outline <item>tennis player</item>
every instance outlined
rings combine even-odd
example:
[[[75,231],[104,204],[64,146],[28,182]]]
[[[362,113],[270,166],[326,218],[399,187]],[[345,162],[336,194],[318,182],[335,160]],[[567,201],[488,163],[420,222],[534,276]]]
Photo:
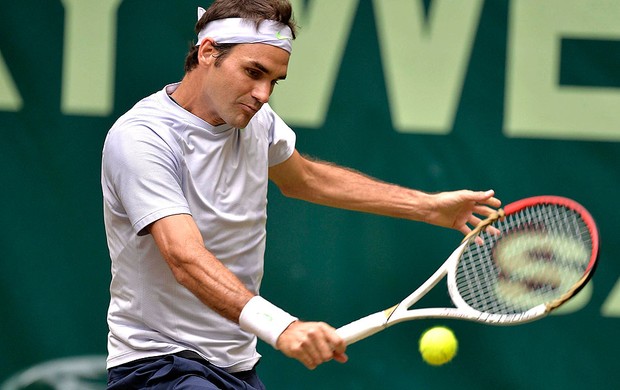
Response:
[[[285,195],[324,205],[420,221],[466,232],[501,204],[492,191],[478,192],[466,190],[429,194],[381,182],[347,169],[302,157],[295,147],[295,134],[267,103],[277,82],[285,79],[296,29],[290,4],[284,0],[217,0],[206,10],[199,9],[197,45],[187,54],[183,81],[168,86],[139,102],[116,122],[107,135],[102,156],[102,184],[105,228],[112,263],[111,298],[108,313],[109,389],[145,388],[154,389],[264,389],[255,369],[261,355],[256,351],[257,337],[311,369],[330,360],[346,362],[345,343],[329,324],[302,321],[260,296],[266,233],[267,179],[271,179]]]

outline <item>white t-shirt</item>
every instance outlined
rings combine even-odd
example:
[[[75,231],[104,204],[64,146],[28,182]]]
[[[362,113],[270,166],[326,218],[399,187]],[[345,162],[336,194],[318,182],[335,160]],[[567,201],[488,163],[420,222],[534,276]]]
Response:
[[[176,214],[191,214],[200,229],[206,247],[253,292],[258,294],[263,272],[268,176],[268,167],[281,163],[290,157],[294,151],[295,134],[266,103],[243,130],[224,125],[214,127],[180,107],[169,96],[179,84],[173,84],[139,102],[112,126],[104,144],[102,162],[102,184],[105,228],[112,263],[111,298],[108,314],[108,368],[138,359],[189,350],[195,351],[213,364],[232,372],[247,370],[254,366],[260,357],[256,350],[256,337],[240,329],[238,325],[220,316],[198,300],[191,292],[178,283],[145,227],[163,217]]]

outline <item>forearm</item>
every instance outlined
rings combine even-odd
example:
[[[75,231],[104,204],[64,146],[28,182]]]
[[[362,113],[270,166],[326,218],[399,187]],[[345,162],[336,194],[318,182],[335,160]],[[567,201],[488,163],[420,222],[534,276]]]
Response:
[[[242,309],[254,295],[237,277],[216,258],[202,246],[194,249],[195,253],[186,253],[168,261],[178,282],[193,293],[199,300],[222,316],[238,324]]]
[[[263,340],[275,347],[279,336],[296,318],[247,289],[245,285],[204,246],[201,236],[191,216],[187,215],[175,215],[155,222],[149,229],[162,255],[172,271],[178,283],[182,285],[194,294],[199,300],[220,315],[240,325],[242,329],[255,334]]]
[[[327,206],[393,217],[421,221],[427,221],[433,206],[433,196],[423,192],[380,181],[350,169],[337,166],[322,162],[310,161],[304,167],[306,172],[304,185],[290,191],[285,195]]]
[[[238,323],[239,317],[243,308],[254,295],[243,283],[210,252],[204,246],[200,234],[194,226],[190,216],[181,215],[166,218],[156,222],[151,226],[150,231],[178,283],[182,285],[190,291],[203,303],[227,319]]]
[[[270,168],[270,177],[285,195],[328,206],[418,221],[455,229],[467,234],[481,219],[475,215],[487,216],[494,212],[494,208],[500,207],[501,202],[495,198],[492,190],[482,192],[478,191],[462,190],[430,194],[379,181],[349,169],[321,162],[311,161],[302,157],[296,151],[288,160],[283,163]]]
[[[224,317],[239,324],[241,328],[256,335],[266,342],[275,347],[279,336],[291,323],[297,319],[260,296],[256,296],[245,287],[234,274],[227,269],[223,264],[207,251],[208,255],[199,261],[198,265],[192,261],[186,265],[181,265],[177,272],[173,271],[179,282],[195,294],[201,301]],[[201,256],[202,251],[196,255]]]

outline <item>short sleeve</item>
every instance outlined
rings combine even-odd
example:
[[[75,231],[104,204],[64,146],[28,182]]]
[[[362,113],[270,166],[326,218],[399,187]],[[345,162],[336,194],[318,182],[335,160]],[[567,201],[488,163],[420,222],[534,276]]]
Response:
[[[174,146],[146,126],[137,125],[130,127],[120,128],[110,132],[104,145],[102,163],[102,183],[104,199],[112,211],[118,215],[125,215],[130,221],[136,233],[140,234],[145,227],[163,217],[176,214],[191,214],[188,204],[182,190],[181,160],[175,155]]]
[[[269,121],[270,131],[270,137],[268,157],[268,162],[270,167],[281,163],[287,160],[293,153],[295,149],[296,135],[292,129],[274,112],[268,104],[263,107],[266,116]]]

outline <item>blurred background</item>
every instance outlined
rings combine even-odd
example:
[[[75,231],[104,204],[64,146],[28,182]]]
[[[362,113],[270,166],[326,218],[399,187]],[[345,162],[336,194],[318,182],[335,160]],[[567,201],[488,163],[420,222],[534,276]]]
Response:
[[[601,240],[600,265],[593,280],[570,307],[546,320],[515,327],[496,327],[460,321],[426,320],[402,324],[349,347],[350,360],[345,366],[331,361],[312,372],[261,342],[259,372],[269,389],[481,389],[614,388],[620,379],[616,354],[620,344],[620,242],[618,238],[620,169],[620,3],[613,0],[375,0],[300,0],[292,2],[300,28],[286,81],[280,83],[272,97],[272,106],[296,130],[300,152],[350,167],[381,179],[426,191],[493,188],[505,204],[529,196],[551,194],[573,198],[590,210],[599,225]],[[110,263],[104,233],[99,179],[102,142],[112,122],[140,99],[183,77],[183,59],[192,40],[197,6],[209,6],[209,1],[86,0],[0,1],[0,221],[0,389],[102,389],[105,383],[106,323]],[[460,233],[423,224],[325,208],[285,198],[270,186],[267,254],[262,295],[302,319],[325,321],[336,327],[396,303],[431,275],[460,240]],[[451,326],[460,342],[459,355],[442,368],[425,365],[416,348],[421,332],[434,325]],[[441,286],[422,302],[425,306],[449,305],[447,290]]]

